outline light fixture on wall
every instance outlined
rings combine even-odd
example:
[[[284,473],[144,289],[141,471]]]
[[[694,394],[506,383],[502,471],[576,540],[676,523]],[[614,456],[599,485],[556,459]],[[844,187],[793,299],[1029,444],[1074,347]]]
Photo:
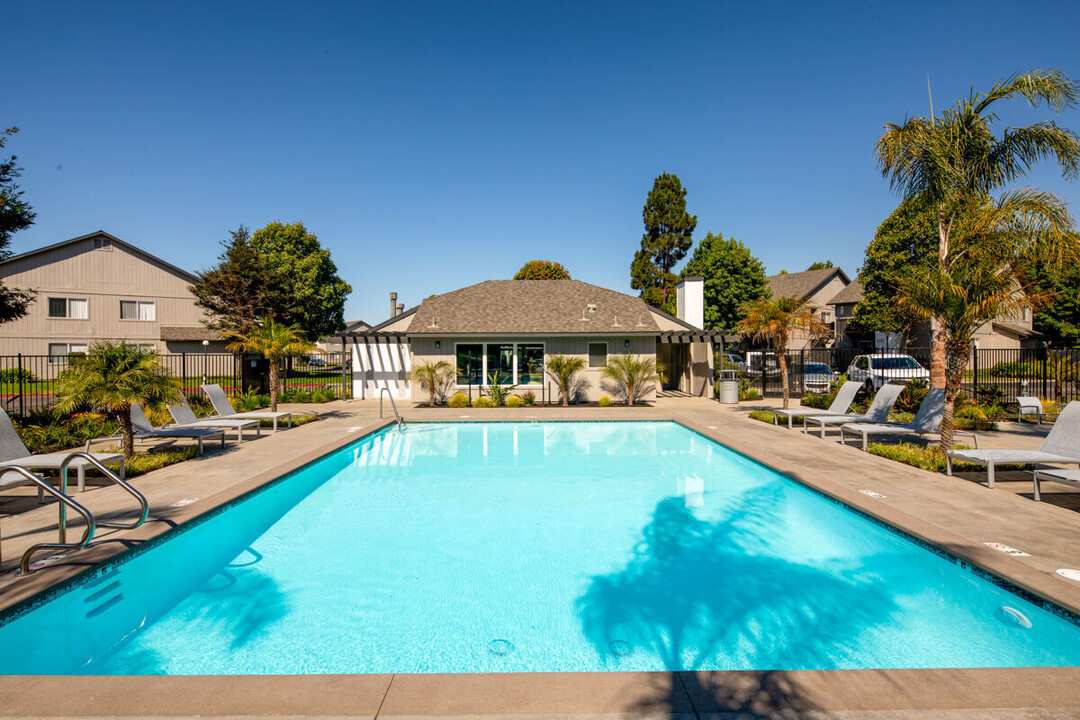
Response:
[[[441,347],[441,341],[437,341],[439,340],[435,341],[435,347],[436,349],[440,349]]]
[[[627,338],[624,342],[624,347],[628,349],[630,348],[631,344],[630,340],[628,339]]]

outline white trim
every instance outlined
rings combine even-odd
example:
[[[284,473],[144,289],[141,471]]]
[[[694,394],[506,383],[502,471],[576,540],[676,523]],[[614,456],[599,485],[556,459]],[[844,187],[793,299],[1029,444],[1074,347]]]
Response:
[[[488,345],[509,345],[513,346],[511,382],[502,386],[507,387],[519,385],[524,388],[539,388],[544,386],[543,374],[546,367],[546,342],[525,340],[499,339],[488,342],[483,340],[472,342],[466,341],[454,342],[453,362],[454,388],[469,388],[468,384],[458,384],[459,375],[457,362],[458,356],[458,347],[462,345],[473,346],[480,346],[481,368],[481,382],[471,387],[481,387],[486,386],[489,375],[488,364]],[[543,365],[541,369],[541,378],[539,382],[520,385],[519,381],[519,367],[520,363],[519,346],[537,346],[541,346],[543,353]]]
[[[46,295],[46,310],[48,319],[62,319],[87,320],[89,315],[89,305],[88,298],[68,297],[57,297]],[[55,300],[63,300],[65,304],[64,309],[65,315],[51,315],[51,303]],[[82,303],[86,314],[80,317],[72,315],[72,302]]]

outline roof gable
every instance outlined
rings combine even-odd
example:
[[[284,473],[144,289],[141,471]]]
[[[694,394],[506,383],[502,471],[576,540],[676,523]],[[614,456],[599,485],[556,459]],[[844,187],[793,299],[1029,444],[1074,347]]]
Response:
[[[0,260],[0,269],[9,264],[28,260],[68,246],[79,244],[86,244],[89,249],[94,249],[93,241],[99,238],[114,246],[119,247],[147,262],[171,273],[190,283],[197,282],[198,278],[193,274],[112,235],[100,230],[93,233],[58,242]],[[47,258],[42,257],[41,265],[48,264]]]
[[[786,297],[794,297],[803,298],[812,296],[815,292],[828,283],[837,273],[846,285],[851,281],[841,269],[833,267],[794,273],[784,273],[768,277],[767,282],[773,298]]]

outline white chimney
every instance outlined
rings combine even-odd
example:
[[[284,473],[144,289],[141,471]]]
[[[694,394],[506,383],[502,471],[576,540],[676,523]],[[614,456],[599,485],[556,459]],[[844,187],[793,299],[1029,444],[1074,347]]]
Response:
[[[679,281],[677,285],[677,317],[687,323],[699,329],[704,329],[704,278],[695,276],[687,276]]]

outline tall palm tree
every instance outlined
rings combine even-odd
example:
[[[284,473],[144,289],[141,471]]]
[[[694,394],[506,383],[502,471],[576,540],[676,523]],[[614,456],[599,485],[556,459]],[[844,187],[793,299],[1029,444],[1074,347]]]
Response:
[[[57,384],[56,407],[67,413],[87,404],[119,421],[122,431],[122,450],[126,458],[134,455],[134,442],[130,412],[131,405],[138,402],[154,407],[181,398],[181,382],[168,374],[155,350],[142,348],[122,341],[105,340],[92,343],[86,356],[61,374]]]
[[[445,361],[433,362],[425,359],[421,364],[413,368],[413,376],[416,381],[429,388],[429,406],[434,407],[436,388],[446,381],[452,369],[450,364]]]
[[[799,329],[808,331],[812,336],[827,331],[827,327],[818,320],[805,297],[781,297],[776,299],[764,297],[741,306],[744,316],[737,326],[737,331],[758,341],[765,341],[770,344],[777,355],[780,367],[783,390],[783,408],[788,409],[790,396],[786,355],[792,332]]]
[[[562,406],[569,406],[569,391],[575,375],[585,368],[585,360],[580,357],[566,356],[559,354],[554,354],[547,358],[546,368],[559,385],[562,398]]]
[[[940,447],[946,451],[951,450],[954,433],[954,408],[971,352],[972,341],[978,329],[996,318],[1013,314],[1035,299],[1020,284],[1018,278],[1007,269],[984,262],[959,262],[944,270],[939,268],[917,278],[909,278],[901,288],[900,303],[921,317],[939,317],[946,342],[947,357],[944,412],[940,428]]]
[[[261,354],[270,361],[270,392],[271,410],[276,412],[278,404],[280,368],[281,361],[286,357],[306,354],[312,352],[315,348],[314,344],[307,340],[298,324],[287,325],[277,322],[271,316],[263,319],[248,333],[244,334],[231,332],[226,334],[235,339],[227,348],[233,351]]]
[[[1049,121],[1023,127],[1005,129],[1000,138],[994,135],[991,125],[997,118],[990,108],[999,101],[1023,98],[1036,107],[1045,102],[1055,113],[1073,107],[1080,96],[1080,87],[1060,71],[1050,69],[1012,75],[996,83],[989,91],[978,93],[974,91],[938,116],[920,117],[907,118],[902,125],[887,124],[875,148],[880,169],[905,199],[920,196],[936,208],[939,234],[938,261],[940,272],[947,274],[957,245],[963,243],[962,222],[964,215],[992,200],[1001,216],[1025,215],[1038,221],[1043,230],[1060,237],[1070,224],[1062,202],[1053,195],[1033,190],[1012,190],[993,200],[992,195],[1025,176],[1032,165],[1041,160],[1054,159],[1061,165],[1063,176],[1072,179],[1080,172],[1080,136]],[[932,315],[931,383],[936,387],[945,387],[946,340],[942,326],[943,318]]]
[[[638,356],[627,353],[623,355],[615,355],[609,358],[607,365],[602,371],[602,376],[619,384],[626,391],[629,405],[633,405],[636,390],[645,383],[655,380],[659,380],[658,370],[655,358],[644,356]]]

